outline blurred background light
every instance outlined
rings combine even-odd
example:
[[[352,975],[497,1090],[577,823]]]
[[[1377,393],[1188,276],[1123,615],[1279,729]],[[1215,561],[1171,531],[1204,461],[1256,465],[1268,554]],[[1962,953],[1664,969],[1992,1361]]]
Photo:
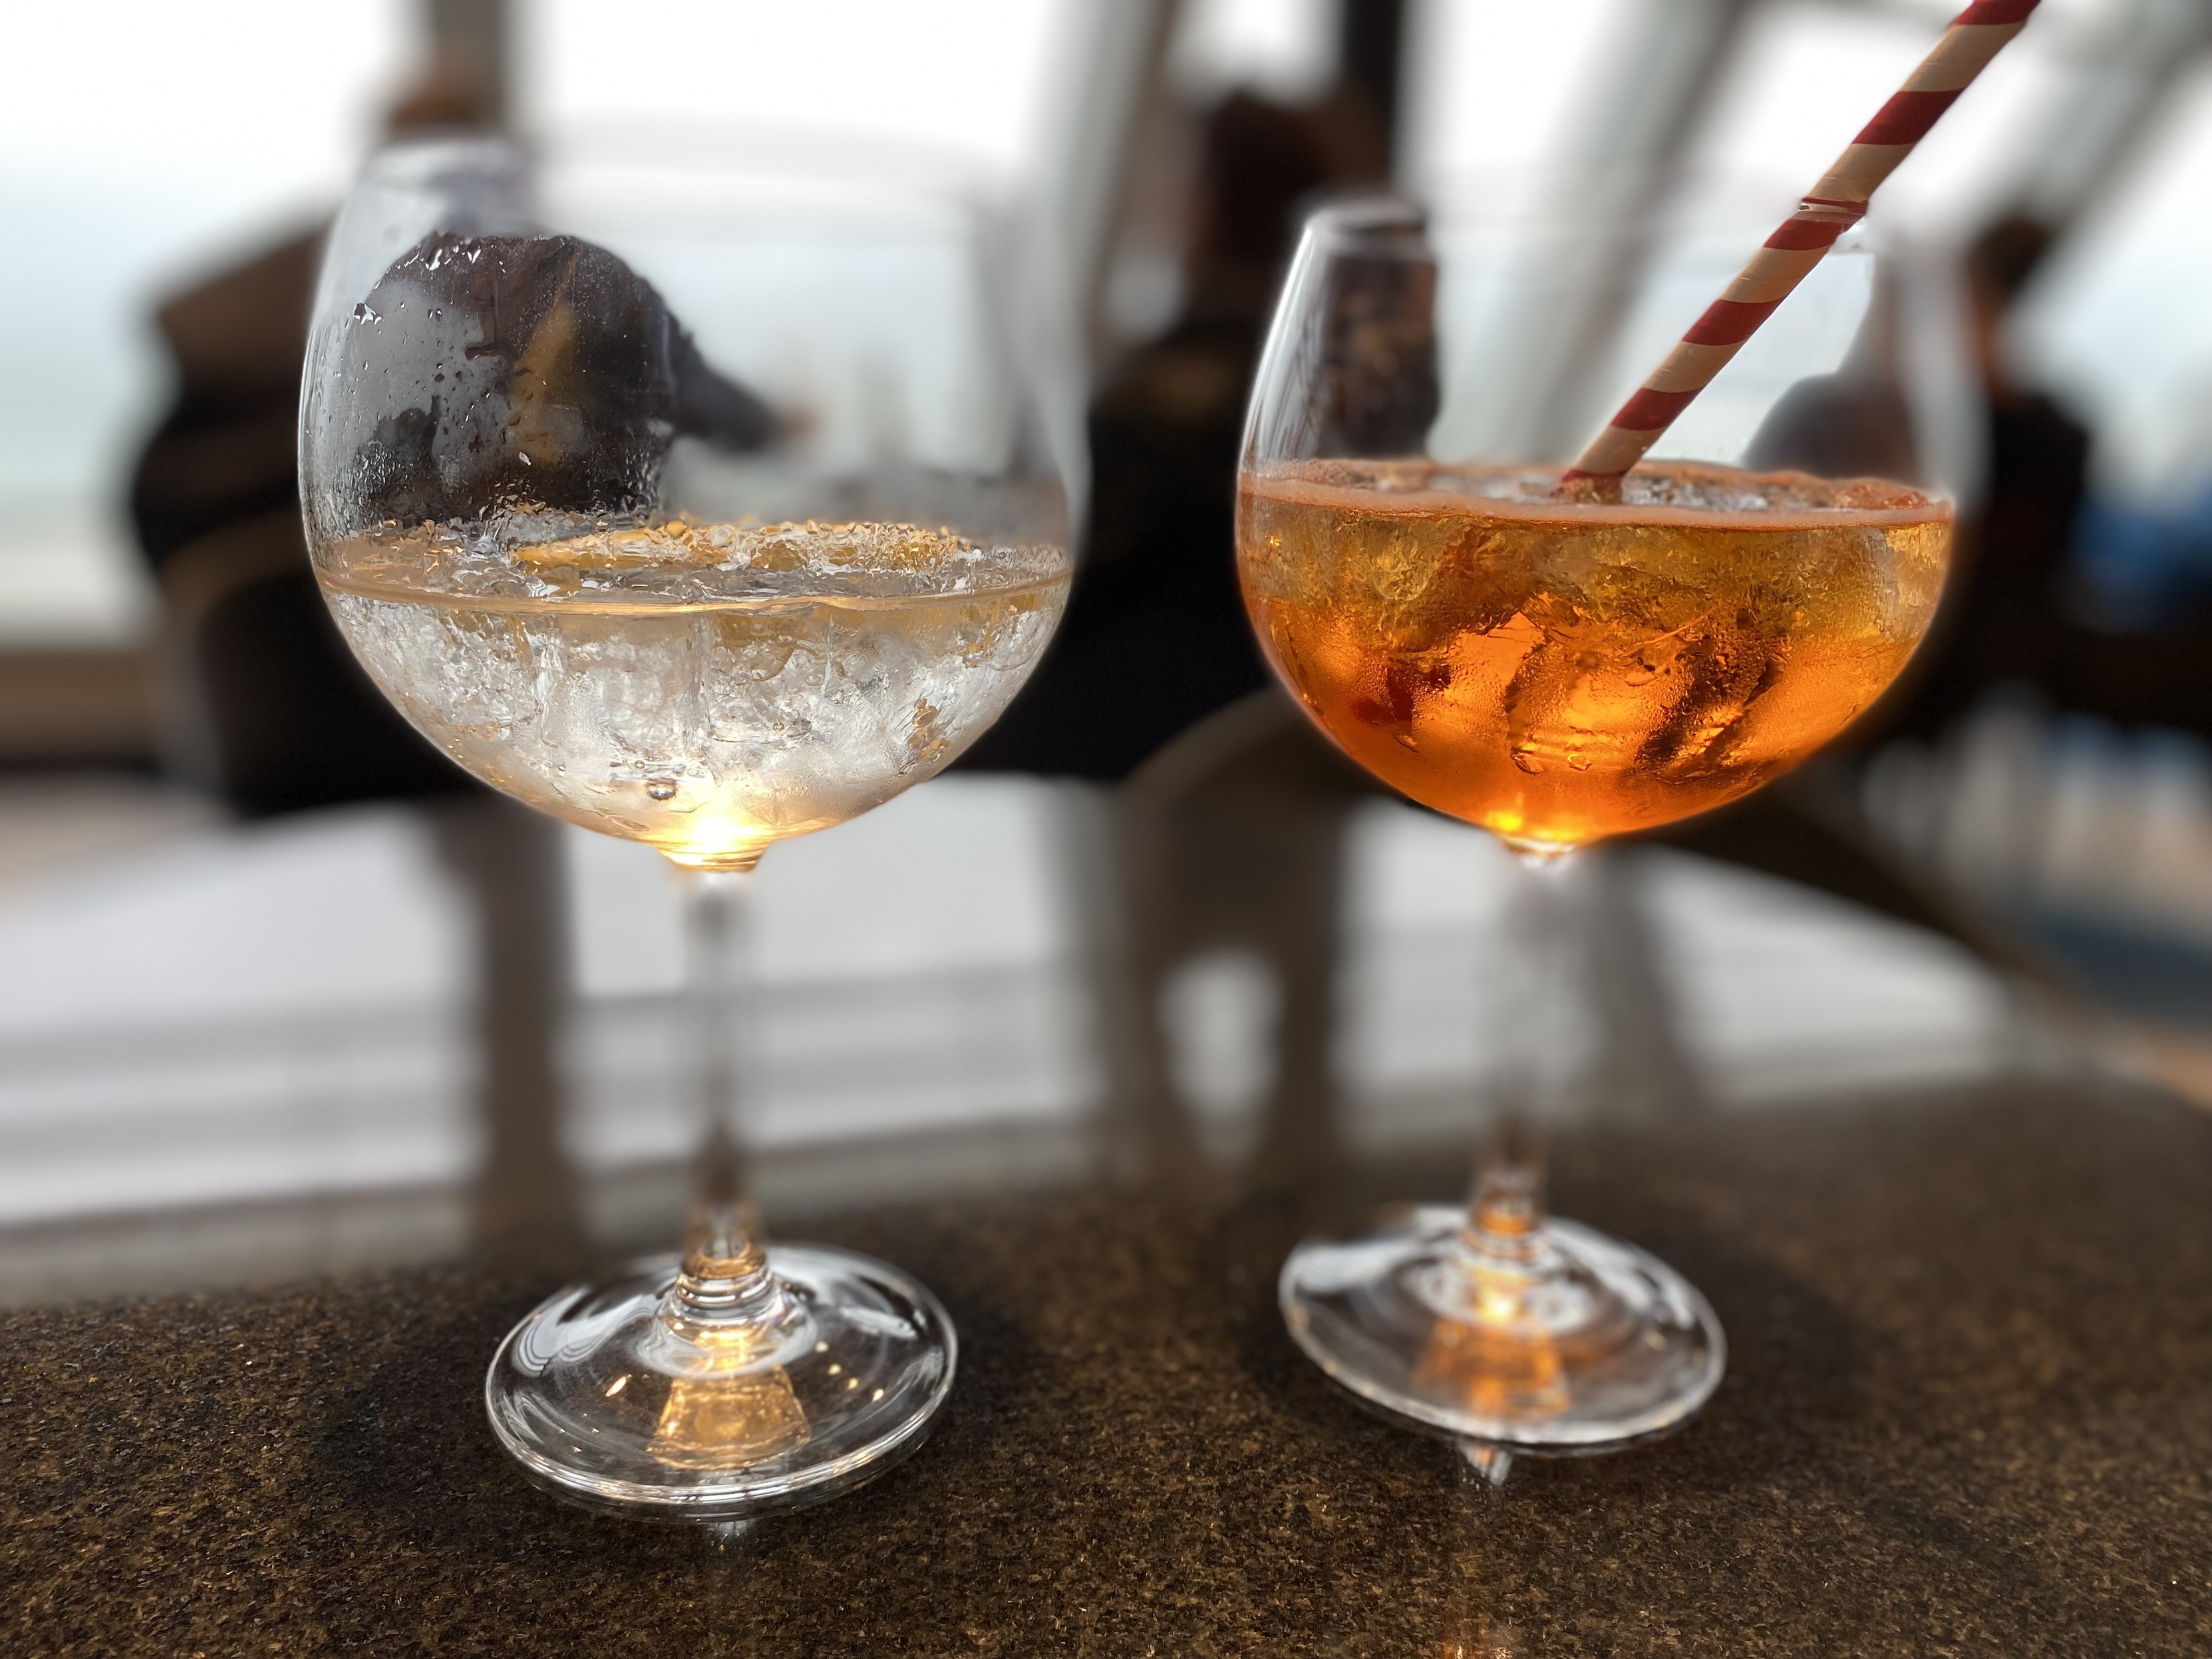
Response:
[[[0,203],[15,256],[0,264],[0,369],[13,393],[0,416],[0,646],[131,645],[151,626],[153,597],[119,525],[115,483],[158,408],[165,377],[146,319],[153,301],[241,245],[266,240],[326,214],[416,64],[422,7],[408,0],[214,0],[187,9],[121,0],[107,8],[33,6],[11,17],[12,94],[0,107]],[[1091,0],[829,0],[806,6],[710,0],[520,0],[511,15],[513,109],[526,130],[617,125],[712,125],[781,142],[929,157],[1043,201],[1061,215],[1072,271],[1094,259],[1115,186],[1097,161],[1141,65],[1150,8]],[[2100,426],[2100,485],[2130,495],[2187,493],[2212,440],[2212,337],[2190,286],[2212,254],[2195,200],[2212,165],[2212,81],[2189,68],[2206,24],[2194,0],[2045,0],[2033,30],[1972,89],[1890,187],[1883,210],[1922,234],[1957,239],[2015,198],[2094,191],[2095,233],[2075,238],[2021,315],[2021,350]],[[1952,6],[1911,0],[1411,0],[1398,170],[1416,182],[1668,147],[1692,164],[1752,172],[1784,195],[1824,164],[1939,31]],[[1167,46],[1172,83],[1197,105],[1240,87],[1289,103],[1319,96],[1333,75],[1342,0],[1186,0]],[[1173,276],[1158,256],[1116,273],[1140,319],[1173,305]],[[98,63],[102,97],[82,97],[81,65]],[[1671,59],[1654,43],[1693,39]]]
[[[151,625],[153,597],[120,517],[118,483],[167,389],[149,319],[156,298],[249,242],[297,229],[329,211],[347,185],[416,51],[416,9],[405,0],[221,0],[190,6],[118,0],[113,4],[11,7],[5,31],[11,70],[0,109],[0,222],[8,226],[0,270],[0,643],[130,643]]]
[[[760,0],[543,0],[515,9],[514,117],[526,130],[618,122],[774,131],[794,139],[928,147],[992,172],[1031,182],[1043,152],[1041,143],[1079,9],[1068,0],[945,0],[922,6],[896,0],[812,0],[803,5],[762,3]]]
[[[1170,46],[1170,70],[1178,91],[1194,102],[1206,103],[1242,88],[1291,105],[1312,101],[1330,90],[1338,70],[1336,43],[1342,22],[1342,0],[1191,0],[1182,8]]]

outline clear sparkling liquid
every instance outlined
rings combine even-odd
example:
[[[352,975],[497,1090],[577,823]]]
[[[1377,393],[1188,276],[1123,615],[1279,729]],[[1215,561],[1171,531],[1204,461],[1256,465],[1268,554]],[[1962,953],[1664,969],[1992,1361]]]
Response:
[[[1062,549],[979,546],[950,532],[886,525],[696,526],[679,523],[529,538],[509,531],[495,546],[441,527],[354,538],[320,550],[317,567],[337,619],[370,675],[411,721],[465,769],[507,793],[581,826],[653,845],[678,862],[701,867],[746,868],[771,842],[835,825],[939,771],[1002,712],[1034,665],[1065,605],[1071,570]]]

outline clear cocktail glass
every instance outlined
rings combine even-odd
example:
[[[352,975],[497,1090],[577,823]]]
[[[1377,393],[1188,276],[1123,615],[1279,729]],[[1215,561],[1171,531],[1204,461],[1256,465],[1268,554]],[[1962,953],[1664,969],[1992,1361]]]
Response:
[[[1668,823],[1744,796],[1819,750],[1885,692],[1929,629],[1944,580],[1969,428],[1953,308],[1939,269],[1889,257],[1865,226],[1848,233],[1609,499],[1561,476],[1587,439],[1759,244],[1779,213],[1686,191],[1667,201],[1556,188],[1425,206],[1383,198],[1326,208],[1306,227],[1260,367],[1243,454],[1237,535],[1243,589],[1263,651],[1310,716],[1352,758],[1413,800],[1491,831],[1522,866],[1494,968],[1505,1017],[1493,1042],[1492,1135],[1467,1205],[1398,1211],[1354,1237],[1308,1239],[1283,1267],[1279,1301],[1293,1338],[1334,1380],[1395,1419],[1482,1447],[1554,1453],[1601,1450],[1678,1427],[1710,1397],[1725,1369],[1724,1336],[1705,1298],[1650,1254],[1547,1212],[1541,1131],[1553,1120],[1599,1115],[1570,887],[1591,842]]]
[[[1080,457],[1079,407],[1064,342],[1015,220],[955,188],[715,159],[712,142],[528,150],[480,139],[410,143],[377,157],[346,204],[325,261],[301,409],[301,482],[313,564],[336,617],[371,677],[418,729],[479,779],[558,818],[655,847],[687,873],[696,1058],[710,1127],[703,1195],[686,1252],[559,1291],[508,1335],[485,1382],[493,1427],[532,1479],[571,1500],[639,1513],[726,1522],[823,1499],[876,1474],[919,1443],[953,1382],[955,1333],[929,1290],[895,1267],[842,1249],[765,1242],[750,1212],[730,1105],[742,1064],[728,996],[748,873],[772,843],[846,821],[939,772],[1006,708],[1036,661],[1066,604]]]

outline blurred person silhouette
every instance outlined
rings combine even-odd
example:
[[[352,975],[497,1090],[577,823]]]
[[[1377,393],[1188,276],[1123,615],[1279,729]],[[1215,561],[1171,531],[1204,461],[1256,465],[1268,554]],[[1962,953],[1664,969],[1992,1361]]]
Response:
[[[1389,172],[1385,127],[1371,97],[1350,80],[1324,102],[1291,108],[1239,91],[1218,104],[1205,118],[1186,263],[1186,301],[1178,321],[1118,364],[1095,396],[1088,422],[1093,475],[1085,562],[1058,636],[1024,694],[960,763],[969,767],[1118,780],[1194,722],[1268,683],[1237,588],[1232,544],[1237,465],[1247,398],[1276,289],[1307,202],[1319,192],[1379,185]]]
[[[1952,726],[1999,686],[2029,686],[2055,702],[2066,697],[2070,636],[2076,631],[2066,611],[2074,530],[2085,501],[2091,440],[2087,428],[2048,394],[2020,380],[2004,348],[2004,325],[2015,302],[2056,244],[2052,230],[2031,217],[2015,213],[1996,221],[1971,244],[1963,263],[1972,349],[1984,401],[1984,478],[1981,505],[1961,523],[1949,590],[1915,673],[1877,722],[1876,730],[1930,737]]]
[[[2091,514],[2088,485],[2092,433],[2046,392],[2021,382],[2003,347],[2007,316],[2059,240],[2054,230],[2022,214],[1995,222],[1968,249],[1964,271],[1987,412],[1984,492],[1980,508],[1963,524],[1954,576],[1918,669],[1863,736],[1893,733],[1932,738],[1957,724],[1996,691],[2026,692],[2048,707],[2097,715],[2123,726],[2158,725],[2212,736],[2212,617],[2177,606],[2115,620],[2100,617],[2084,592],[2081,540]]]
[[[427,796],[478,787],[403,720],[355,662],[317,590],[304,539],[296,475],[298,402],[313,290],[326,227],[319,223],[164,301],[154,319],[175,371],[175,398],[139,455],[130,485],[130,507],[141,549],[160,585],[165,617],[155,669],[164,762],[246,815],[264,815],[365,799]],[[480,79],[437,61],[387,118],[392,134],[480,129],[488,124]]]

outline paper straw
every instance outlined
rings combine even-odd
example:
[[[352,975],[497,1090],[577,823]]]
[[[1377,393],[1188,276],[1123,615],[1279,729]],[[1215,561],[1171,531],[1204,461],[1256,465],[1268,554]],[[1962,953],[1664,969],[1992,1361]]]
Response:
[[[1630,470],[1817,264],[1840,235],[1864,215],[1869,198],[2002,48],[2022,29],[2039,0],[1978,0],[1955,18],[1936,46],[1740,273],[1586,449],[1561,482],[1617,480]]]

